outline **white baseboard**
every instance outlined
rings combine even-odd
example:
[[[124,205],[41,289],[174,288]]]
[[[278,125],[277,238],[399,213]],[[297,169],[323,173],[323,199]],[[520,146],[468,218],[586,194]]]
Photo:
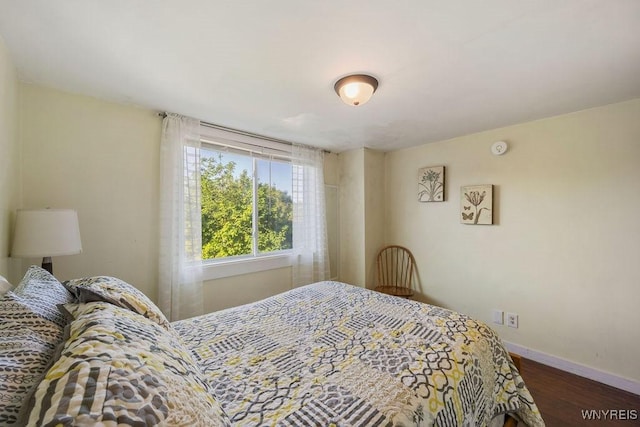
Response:
[[[517,354],[525,358],[574,374],[636,394],[640,396],[640,382],[619,376],[608,372],[602,371],[555,356],[516,344],[504,341],[505,346],[509,351]]]

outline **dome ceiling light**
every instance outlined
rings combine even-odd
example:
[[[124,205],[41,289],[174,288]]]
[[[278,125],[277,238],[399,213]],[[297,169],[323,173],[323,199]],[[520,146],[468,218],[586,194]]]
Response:
[[[346,104],[356,106],[362,105],[369,101],[369,100],[378,87],[378,80],[372,76],[361,74],[357,74],[355,75],[349,75],[342,78],[337,81],[334,86],[335,91]]]

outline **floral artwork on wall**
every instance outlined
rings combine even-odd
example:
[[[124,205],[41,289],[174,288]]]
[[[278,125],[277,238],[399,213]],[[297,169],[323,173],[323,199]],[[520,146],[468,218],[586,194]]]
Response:
[[[431,167],[425,167],[418,170],[418,202],[440,202],[444,201],[444,166],[435,166]]]
[[[461,201],[460,206],[461,212],[461,223],[466,224],[483,224],[488,225],[493,224],[493,185],[483,185],[461,186]]]

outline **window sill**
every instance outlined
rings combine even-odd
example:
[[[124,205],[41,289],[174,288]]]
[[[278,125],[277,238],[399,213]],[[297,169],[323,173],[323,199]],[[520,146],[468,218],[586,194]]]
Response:
[[[261,257],[239,259],[224,261],[211,261],[203,263],[203,280],[205,281],[218,279],[240,275],[287,267],[292,266],[291,258],[291,254],[287,252],[282,254],[261,256]]]

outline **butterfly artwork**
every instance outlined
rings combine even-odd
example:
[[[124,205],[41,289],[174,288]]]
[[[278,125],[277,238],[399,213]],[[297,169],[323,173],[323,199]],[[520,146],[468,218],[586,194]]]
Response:
[[[462,212],[462,219],[465,220],[473,220],[474,214],[474,212],[466,213]]]
[[[460,191],[461,223],[465,224],[480,225],[488,225],[493,224],[493,185],[480,185],[462,186]]]

